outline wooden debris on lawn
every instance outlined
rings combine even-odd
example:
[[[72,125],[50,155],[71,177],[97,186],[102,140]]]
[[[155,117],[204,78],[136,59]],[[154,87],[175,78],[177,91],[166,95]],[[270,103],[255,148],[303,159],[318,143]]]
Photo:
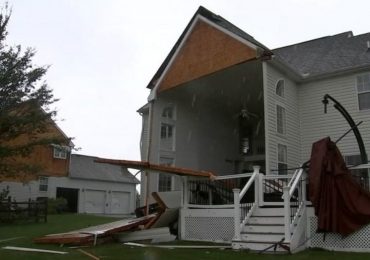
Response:
[[[33,240],[37,243],[52,244],[58,244],[79,245],[96,244],[98,237],[99,240],[104,239],[110,239],[111,235],[120,232],[138,229],[140,225],[144,225],[156,217],[156,214],[152,214],[144,217],[133,219],[122,220],[100,225],[78,230],[65,233],[47,235]]]
[[[173,234],[172,236],[168,227],[164,227],[162,228],[153,228],[145,230],[136,231],[130,232],[125,232],[117,234],[115,236],[119,242],[140,241],[150,241],[151,243],[168,242],[173,241],[177,238]]]
[[[11,241],[16,240],[22,238],[24,238],[24,236],[19,236],[21,237],[14,237],[0,240],[0,243]]]
[[[187,249],[230,249],[232,248],[231,245],[219,245],[215,246],[205,245],[163,245],[145,244],[135,243],[131,242],[128,242],[123,244],[128,246],[147,247],[163,248],[172,249],[178,248]]]
[[[33,252],[45,253],[60,254],[68,254],[68,252],[60,251],[46,250],[42,249],[30,248],[19,247],[9,246],[5,246],[7,247],[2,247],[3,249],[10,250],[20,251]]]
[[[83,254],[88,256],[92,259],[96,260],[100,260],[100,258],[82,249],[78,249],[79,252],[83,253]]]

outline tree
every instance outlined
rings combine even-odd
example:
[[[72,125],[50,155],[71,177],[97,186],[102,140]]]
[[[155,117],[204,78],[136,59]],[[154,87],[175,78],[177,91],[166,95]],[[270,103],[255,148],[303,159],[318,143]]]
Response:
[[[56,101],[51,90],[43,79],[47,71],[48,66],[35,66],[32,62],[35,52],[33,48],[28,48],[23,51],[20,45],[12,47],[7,45],[5,41],[8,34],[7,27],[11,14],[11,10],[6,5],[0,12],[0,178],[6,176],[12,176],[19,173],[35,173],[40,170],[38,164],[31,165],[28,163],[21,163],[17,158],[28,156],[36,146],[54,143],[61,143],[60,139],[47,137],[42,135],[46,130],[52,119],[56,114],[55,110],[51,110],[48,106]]]

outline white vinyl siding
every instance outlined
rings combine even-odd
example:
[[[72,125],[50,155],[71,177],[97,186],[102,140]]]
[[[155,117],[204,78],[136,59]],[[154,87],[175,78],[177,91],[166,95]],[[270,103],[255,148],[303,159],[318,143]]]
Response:
[[[142,131],[141,135],[140,144],[141,160],[147,160],[147,155],[149,135],[148,130],[149,132],[149,114],[148,112],[142,114]]]
[[[300,129],[299,114],[298,91],[296,84],[292,81],[286,78],[284,81],[284,99],[276,94],[276,90],[277,82],[283,78],[283,74],[266,62],[263,63],[264,83],[265,124],[266,142],[266,168],[267,174],[277,174],[278,157],[277,159],[278,144],[281,143],[285,144],[287,148],[287,164],[290,169],[297,166],[301,163],[300,152]],[[277,131],[277,116],[276,105],[278,104],[285,108],[285,135],[279,134]]]
[[[302,143],[301,152],[302,156],[301,160],[305,161],[309,159],[311,152],[312,143],[328,136],[334,141],[337,139],[351,127],[344,118],[333,106],[333,102],[329,101],[327,109],[327,114],[324,113],[324,107],[322,103],[323,96],[326,94],[330,95],[342,104],[356,122],[363,121],[359,128],[361,134],[367,151],[370,152],[370,110],[365,110],[359,111],[356,81],[357,77],[356,73],[351,75],[335,77],[328,79],[303,84],[299,88],[300,118],[301,118],[301,137]],[[351,132],[337,144],[342,154],[359,154],[358,145],[353,133]]]

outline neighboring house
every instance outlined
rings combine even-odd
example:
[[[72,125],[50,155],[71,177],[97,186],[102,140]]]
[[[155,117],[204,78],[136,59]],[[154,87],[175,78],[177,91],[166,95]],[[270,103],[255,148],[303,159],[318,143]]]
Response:
[[[195,14],[148,85],[150,92],[147,103],[138,110],[142,118],[142,132],[140,145],[143,168],[136,162],[121,164],[144,170],[141,179],[141,205],[153,202],[152,193],[157,191],[176,194],[182,190],[179,223],[179,238],[186,240],[224,241],[233,242],[233,248],[246,248],[254,250],[287,250],[298,251],[309,246],[337,250],[369,251],[370,224],[344,239],[338,234],[323,235],[317,232],[317,219],[306,198],[305,171],[298,167],[310,158],[312,143],[329,135],[335,141],[351,128],[342,115],[335,109],[331,100],[324,114],[323,96],[328,94],[337,100],[345,107],[356,123],[363,121],[359,127],[366,151],[370,152],[370,33],[355,36],[351,31],[271,50],[234,25],[200,6]],[[348,164],[355,165],[361,163],[359,146],[354,135],[352,131],[337,143]],[[181,169],[212,172],[209,178],[178,175]],[[366,170],[362,170],[361,183],[368,188]],[[151,165],[164,165],[167,171],[155,171]],[[358,167],[370,168],[369,164]]]
[[[59,140],[60,145],[39,145],[34,148],[29,156],[25,157],[18,157],[13,160],[14,163],[20,162],[38,166],[41,170],[35,174],[30,174],[24,173],[13,176],[5,176],[0,179],[0,190],[9,187],[11,198],[17,201],[26,201],[29,199],[35,200],[41,197],[55,198],[60,197],[66,198],[68,202],[68,210],[72,212],[85,213],[112,214],[132,214],[136,207],[136,197],[137,195],[136,186],[139,182],[127,169],[119,166],[94,162],[98,157],[70,154],[74,144],[52,120],[45,132],[38,135],[44,138],[49,138]],[[24,143],[23,137],[15,141]]]
[[[71,163],[69,176],[58,181],[52,189],[56,196],[66,197],[72,205],[78,205],[77,212],[82,213],[117,214],[132,214],[136,207],[136,194],[137,196],[136,185],[140,183],[126,168],[109,164],[95,162],[96,157],[74,154],[71,155]]]
[[[136,207],[136,194],[137,196],[136,186],[140,182],[125,168],[109,164],[94,162],[99,157],[88,156],[76,154],[70,155],[70,163],[68,175],[64,176],[41,176],[39,180],[22,183],[9,181],[0,183],[0,189],[9,186],[11,198],[20,201],[31,199],[35,200],[40,197],[56,198],[61,197],[65,198],[68,203],[68,211],[77,213],[100,214],[132,214]]]
[[[204,8],[200,7],[148,85],[150,92],[147,104],[137,111],[142,115],[143,123],[141,142],[141,152],[142,160],[152,163],[209,171],[222,175],[250,171],[253,165],[261,165],[261,171],[267,174],[285,174],[287,168],[293,168],[308,160],[310,155],[311,144],[322,137],[329,136],[334,140],[341,136],[349,127],[344,118],[332,106],[328,106],[328,113],[324,114],[323,95],[329,94],[338,100],[349,112],[356,122],[364,121],[359,127],[364,141],[366,150],[370,152],[370,33],[356,36],[349,32],[342,33],[271,50],[234,25]],[[141,185],[142,198],[154,191],[172,191],[181,189],[181,179],[165,174],[152,174],[148,185]],[[338,145],[348,161],[357,162],[359,157],[358,146],[353,134],[349,134]],[[141,180],[145,183],[147,175],[143,174]]]

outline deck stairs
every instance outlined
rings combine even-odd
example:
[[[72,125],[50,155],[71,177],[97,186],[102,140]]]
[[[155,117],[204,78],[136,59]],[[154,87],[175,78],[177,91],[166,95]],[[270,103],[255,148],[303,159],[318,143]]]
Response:
[[[246,249],[257,252],[266,253],[289,253],[289,245],[283,243],[284,237],[284,208],[277,206],[269,206],[256,208],[251,216],[242,228],[241,233],[240,240],[233,240],[233,246],[242,249]]]

